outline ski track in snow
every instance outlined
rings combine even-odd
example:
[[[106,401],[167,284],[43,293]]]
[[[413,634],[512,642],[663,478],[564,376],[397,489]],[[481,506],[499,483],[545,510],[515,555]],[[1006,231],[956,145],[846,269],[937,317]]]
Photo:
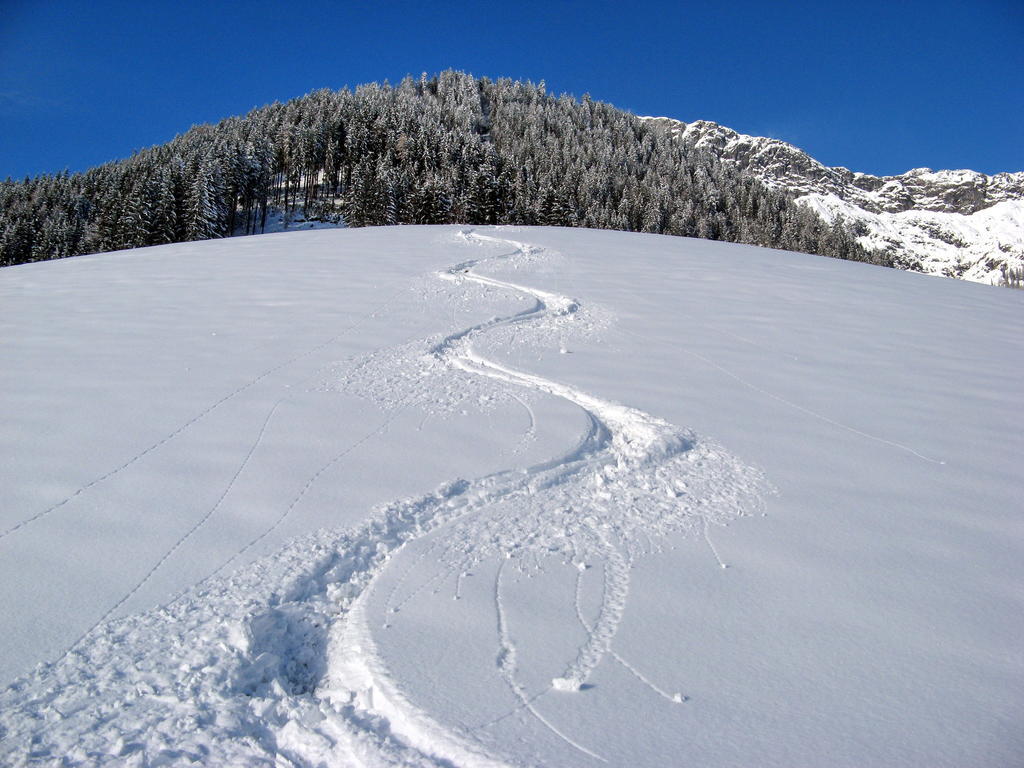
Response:
[[[64,658],[70,650],[109,618],[150,580],[169,558],[189,540],[217,511],[227,497],[262,441],[272,417],[286,398],[282,398],[271,408],[262,424],[258,434],[233,476],[214,505],[184,534],[167,550],[136,584],[132,587],[95,622],[72,643],[60,658]]]
[[[501,590],[502,576],[506,561],[501,561],[498,567],[495,578],[494,597],[499,643],[497,662],[503,679],[519,700],[523,708],[560,739],[579,752],[603,762],[607,760],[578,743],[561,731],[538,711],[535,705],[516,678],[517,668],[517,650],[510,636],[508,622],[502,601]]]
[[[395,410],[374,429],[336,454],[313,473],[302,485],[297,493],[289,504],[275,520],[263,531],[244,545],[233,555],[213,572],[210,576],[215,576],[223,572],[235,561],[261,542],[281,525],[299,504],[312,487],[316,484],[323,474],[336,465],[339,461],[371,439],[384,433],[389,425],[405,409],[404,405],[400,408]]]
[[[604,761],[542,713],[517,680],[517,654],[503,603],[502,572],[558,557],[585,569],[590,562],[602,562],[605,576],[600,608],[594,622],[584,622],[577,595],[569,595],[588,637],[548,690],[579,691],[606,655],[621,664],[641,682],[674,703],[682,698],[665,693],[611,649],[627,604],[631,562],[676,531],[706,535],[707,527],[758,510],[769,487],[762,475],[713,442],[640,411],[604,400],[569,385],[513,368],[478,351],[476,343],[539,344],[586,327],[587,311],[574,299],[478,273],[476,267],[527,263],[547,255],[542,248],[464,231],[464,242],[484,248],[502,246],[513,250],[458,264],[437,275],[454,286],[504,292],[527,299],[531,306],[439,338],[379,351],[343,374],[339,387],[377,400],[392,411],[383,423],[314,472],[270,528],[236,553],[230,563],[276,528],[331,465],[384,429],[411,403],[438,414],[454,412],[475,394],[480,405],[518,400],[529,413],[531,436],[536,419],[527,397],[555,396],[580,408],[588,416],[589,430],[565,454],[523,469],[504,470],[472,481],[457,479],[424,496],[388,503],[354,531],[324,531],[300,538],[229,577],[211,578],[162,609],[101,623],[57,663],[42,666],[0,695],[0,757],[16,762],[60,758],[67,765],[117,763],[132,759],[196,760],[211,764],[503,765],[507,761],[483,748],[472,732],[503,720],[509,712],[478,728],[438,723],[403,696],[377,652],[370,627],[369,603],[379,576],[408,543],[430,535],[434,541],[413,557],[382,602],[389,617],[438,579],[456,572],[456,597],[462,576],[486,559],[500,562],[494,588],[498,670],[525,710],[568,747],[595,760]],[[331,343],[333,339],[253,379],[118,469],[84,486],[61,505],[160,446],[224,402],[282,367]],[[396,604],[395,596],[430,552],[437,552],[442,575],[422,581]],[[155,565],[154,570],[217,510],[217,504]],[[228,494],[262,439],[261,432],[223,495]]]
[[[929,457],[906,445],[862,431],[856,428],[830,418],[766,390],[743,379],[702,355],[689,350],[683,350],[687,353],[749,388],[800,412],[838,428],[859,436],[897,449],[908,453],[926,462],[940,465],[944,465],[945,461]]]
[[[614,660],[621,665],[643,684],[663,698],[674,703],[681,703],[686,700],[680,693],[670,694],[649,679],[628,662],[618,653],[609,646],[608,651]],[[593,629],[593,624],[584,618],[582,607],[582,595],[583,577],[588,567],[584,566],[578,569],[576,580],[575,611],[578,621],[587,632],[591,633]]]
[[[0,533],[0,540],[44,518],[73,501],[92,488],[114,477],[184,433],[222,406],[274,374],[330,346],[335,342],[361,327],[369,319],[374,318],[388,307],[406,287],[402,286],[370,313],[362,317],[356,322],[330,338],[266,370],[225,395],[166,435],[137,453],[118,466],[86,483],[58,502],[14,524]]]
[[[837,428],[910,454],[926,462],[939,465],[945,465],[945,461],[926,456],[911,447],[858,429],[793,402],[763,388],[739,376],[703,355],[688,349],[680,348],[683,352],[713,368],[744,386],[799,412]],[[624,333],[646,341],[642,336],[623,328]],[[721,333],[736,336],[730,332],[713,328]],[[793,358],[794,360],[798,358],[787,353],[777,352]],[[763,346],[753,342],[749,342],[755,346]],[[713,327],[703,323],[704,327]]]

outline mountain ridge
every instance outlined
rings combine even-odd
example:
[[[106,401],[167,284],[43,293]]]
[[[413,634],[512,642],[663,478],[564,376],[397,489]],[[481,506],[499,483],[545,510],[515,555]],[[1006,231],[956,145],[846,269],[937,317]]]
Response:
[[[373,83],[339,91],[322,90],[187,131],[171,141],[79,174],[45,175],[20,182],[0,181],[0,266],[160,244],[266,232],[295,221],[313,220],[345,226],[460,223],[568,226],[665,234],[759,245],[984,282],[1014,284],[1024,263],[1024,173],[986,174],[918,169],[893,177],[877,177],[823,164],[787,142],[742,134],[709,121],[686,123],[665,118],[641,118],[603,102],[547,93],[544,84],[483,78],[449,70],[434,77],[406,78],[396,86]]]
[[[827,166],[794,145],[778,139],[746,135],[711,121],[699,120],[688,123],[666,117],[644,117],[646,121],[666,131],[688,148],[710,151],[720,159],[750,173],[768,186],[791,193],[797,201],[831,222],[840,217],[851,223],[861,245],[870,251],[887,253],[898,268],[983,282],[998,282],[1008,269],[1019,269],[1024,261],[1024,172],[1002,172],[990,175],[967,169],[950,170],[912,169],[898,175],[880,176],[854,171],[842,166]]]
[[[153,245],[264,232],[274,219],[314,219],[354,226],[460,223],[568,226],[668,234],[743,243],[889,265],[888,256],[870,258],[842,226],[833,226],[812,210],[795,206],[790,194],[775,190],[705,151],[688,149],[632,114],[600,101],[548,94],[544,84],[476,77],[450,70],[434,77],[406,78],[396,86],[374,83],[337,91],[325,89],[209,125],[196,126],[169,142],[80,174],[36,177],[22,183],[0,182],[0,265]]]

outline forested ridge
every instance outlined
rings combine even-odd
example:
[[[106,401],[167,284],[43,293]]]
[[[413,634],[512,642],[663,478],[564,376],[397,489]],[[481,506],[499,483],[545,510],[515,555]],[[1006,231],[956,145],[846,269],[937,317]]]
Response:
[[[653,125],[603,102],[548,94],[543,84],[477,78],[450,70],[435,77],[406,78],[396,86],[370,84],[338,91],[321,90],[210,125],[199,125],[169,142],[76,175],[65,173],[0,183],[0,266],[126,248],[262,232],[271,216],[339,221],[351,226],[442,223],[560,225],[659,233],[747,243],[858,260],[876,260],[859,247],[843,221],[829,225],[781,193],[717,159],[712,153],[683,146]]]

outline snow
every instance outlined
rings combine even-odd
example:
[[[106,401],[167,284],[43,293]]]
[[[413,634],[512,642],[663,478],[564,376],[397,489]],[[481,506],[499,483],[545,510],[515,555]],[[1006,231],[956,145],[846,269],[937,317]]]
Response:
[[[913,169],[897,176],[877,177],[839,167],[827,167],[794,146],[776,139],[744,135],[710,121],[696,121],[688,124],[666,117],[640,118],[658,124],[685,143],[711,152],[726,162],[733,162],[765,183],[795,197],[796,202],[810,208],[829,222],[839,215],[866,231],[857,240],[868,250],[889,253],[898,268],[998,285],[1003,277],[1003,269],[1020,269],[1024,262],[1024,173],[1001,173],[989,176],[970,170]]]
[[[1023,367],[1020,293],[766,249],[659,236],[546,228],[397,227],[299,232],[157,247],[0,270],[4,364],[0,370],[3,508],[0,512],[0,675],[0,761],[11,764],[397,765],[833,765],[1005,765],[1020,762],[1024,690],[1020,457],[1024,440],[1012,424]]]
[[[345,225],[341,219],[336,222],[320,219],[308,219],[302,218],[301,214],[288,214],[277,208],[271,208],[268,212],[267,219],[260,234],[271,234],[292,231],[319,229],[330,229],[343,228]],[[240,225],[232,235],[236,236],[245,234],[244,225]]]
[[[858,221],[868,231],[857,239],[868,250],[888,250],[899,254],[903,264],[913,263],[915,270],[928,274],[955,277],[997,285],[1002,277],[1001,265],[1018,270],[1024,263],[1024,245],[1021,241],[1021,234],[1024,230],[1024,201],[1003,201],[969,215],[922,210],[871,213],[832,194],[810,194],[797,199],[798,203],[806,205],[831,223],[838,214],[849,222]]]

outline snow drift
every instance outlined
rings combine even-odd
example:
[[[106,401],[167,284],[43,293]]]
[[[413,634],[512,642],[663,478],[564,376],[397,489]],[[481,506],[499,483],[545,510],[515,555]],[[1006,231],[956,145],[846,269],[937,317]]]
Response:
[[[1020,294],[785,252],[655,236],[538,228],[405,227],[292,233],[101,255],[0,270],[4,306],[3,433],[0,602],[7,617],[0,666],[10,685],[0,697],[0,755],[11,764],[523,765],[806,764],[826,755],[833,765],[1000,765],[1020,758],[1024,671],[1017,640],[1021,632],[1020,432],[1007,425],[1021,376]]]

